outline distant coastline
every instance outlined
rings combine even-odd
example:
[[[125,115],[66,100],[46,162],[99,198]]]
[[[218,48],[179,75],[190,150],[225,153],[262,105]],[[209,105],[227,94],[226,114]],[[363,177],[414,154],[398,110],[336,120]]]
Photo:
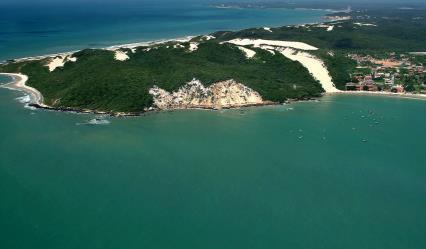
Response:
[[[171,42],[177,41],[178,42],[188,42],[188,41],[197,36],[183,36],[185,37],[181,37],[170,39],[161,39],[149,41],[131,43],[127,43],[109,46],[101,48],[86,48],[89,49],[100,49],[111,50],[122,49],[122,48],[126,49],[130,49],[138,47],[149,46]],[[43,55],[25,57],[13,59],[3,62],[4,63],[0,62],[0,64],[5,64],[9,62],[18,62],[38,60],[49,58],[54,58],[58,56],[69,56],[73,54],[74,53],[81,51],[82,50],[76,50],[74,51],[61,52]]]
[[[327,13],[320,11],[301,11],[295,16],[293,10],[256,10],[244,11],[220,10],[204,4],[196,4],[180,3],[178,6],[180,10],[179,18],[173,21],[173,12],[168,8],[158,8],[154,6],[146,6],[142,3],[139,4],[145,7],[140,10],[138,8],[124,12],[124,9],[107,7],[103,6],[99,13],[94,13],[94,19],[87,13],[80,13],[79,8],[74,11],[73,9],[67,10],[55,20],[52,16],[43,14],[53,12],[48,8],[38,7],[34,9],[35,24],[31,25],[30,18],[22,14],[0,23],[0,28],[6,30],[5,39],[0,40],[0,63],[11,59],[49,55],[91,48],[99,49],[120,44],[128,44],[161,40],[189,36],[196,36],[221,30],[236,31],[252,27],[265,25],[275,27],[294,24],[315,22],[320,21],[320,16]],[[117,20],[110,24],[109,19],[102,23],[101,18],[96,18],[98,14],[102,16],[106,14],[119,16]],[[74,12],[88,18],[87,25],[81,20],[66,21],[71,19]],[[140,17],[144,15],[148,16],[157,11],[162,14],[152,20]],[[14,21],[30,22],[19,29],[13,26]],[[208,14],[193,19],[200,9]],[[31,36],[32,33],[37,34],[37,32],[44,32],[49,35]],[[35,45],[27,46],[29,40]],[[126,18],[133,18],[131,23]],[[96,31],[91,27],[99,27]]]
[[[316,45],[314,38],[310,40],[310,34],[304,32],[332,35],[335,29],[369,29],[379,27],[375,24],[367,24],[351,22],[345,23],[326,20],[308,25],[301,24],[282,26],[277,28],[263,27],[254,27],[234,32],[230,31],[218,31],[209,35],[189,36],[172,39],[164,39],[115,45],[99,48],[21,58],[9,61],[12,66],[2,72],[16,72],[15,74],[2,73],[13,78],[13,82],[4,85],[1,87],[26,92],[30,97],[30,106],[42,109],[86,113],[106,114],[116,116],[138,116],[146,112],[181,109],[230,109],[251,106],[275,105],[289,101],[308,100],[326,94],[344,94],[388,96],[415,99],[426,99],[426,95],[402,92],[394,93],[380,90],[360,91],[342,91],[341,81],[335,80],[336,72],[329,60],[335,56],[331,46],[323,47]],[[150,65],[155,65],[157,76],[145,79],[142,74],[136,77],[145,80],[144,91],[152,98],[135,108],[123,109],[111,107],[109,100],[103,93],[99,95],[96,101],[86,104],[87,98],[76,105],[72,102],[66,102],[68,96],[54,95],[45,90],[55,86],[39,84],[36,81],[50,83],[47,70],[44,78],[34,77],[29,84],[41,90],[26,85],[29,76],[33,77],[37,73],[45,71],[45,65],[51,73],[57,68],[69,68],[67,62],[76,62],[79,57],[85,58],[98,54],[103,55],[101,65],[112,62],[110,70],[104,72],[113,72],[117,65],[135,66],[135,63],[125,64],[127,59],[134,62],[147,61],[145,56],[159,50],[161,56],[178,56],[184,58],[201,50],[205,54],[207,49],[213,54],[227,47],[222,44],[232,44],[224,55],[233,53],[232,49],[241,50],[240,54],[236,53],[232,59],[236,58],[240,61],[254,62],[263,57],[266,62],[269,56],[279,54],[295,62],[287,68],[299,65],[299,70],[273,78],[263,77],[253,85],[252,79],[257,77],[237,79],[242,75],[252,75],[246,70],[239,75],[229,71],[221,71],[226,63],[220,61],[220,67],[215,69],[215,74],[209,75],[210,79],[203,79],[193,75],[193,81],[164,72],[161,65],[155,63],[155,57],[151,57]],[[288,84],[287,90],[279,93],[280,99],[274,98],[263,85],[264,81],[273,84],[277,78]],[[296,33],[301,30],[302,35],[286,40],[286,36],[281,37],[275,33],[286,31]],[[55,80],[59,82],[86,82],[86,78],[80,78],[76,75],[72,78]],[[109,79],[114,79],[113,83],[122,81],[127,74],[114,73],[109,75]],[[287,81],[286,75],[299,75],[305,73],[309,76],[300,81],[294,80]],[[131,88],[127,84],[117,92],[121,94],[128,89],[133,89],[129,96],[134,96],[140,88]],[[37,65],[40,70],[25,70],[25,64]],[[320,87],[311,91],[303,89],[303,84]],[[225,86],[228,80],[233,81],[233,92]],[[282,72],[283,68],[276,68],[269,66],[266,70]],[[187,65],[205,65],[201,59],[197,64],[190,60]],[[342,38],[340,46],[353,45]],[[174,57],[171,61],[185,65],[178,57]],[[133,102],[123,98],[122,103],[140,103],[139,100]],[[189,74],[198,71],[196,67],[189,69]],[[225,72],[225,79],[214,79]],[[164,87],[162,82],[172,85],[173,88]],[[86,68],[90,68],[92,61],[82,60],[88,63]],[[239,64],[232,70],[239,70],[243,64]],[[46,103],[40,91],[46,94]],[[344,56],[348,60],[346,55],[336,55],[338,59]],[[69,99],[75,100],[79,95],[75,95]],[[76,52],[76,58],[68,58]],[[102,102],[107,108],[99,108]],[[302,94],[291,93],[302,90]],[[105,81],[102,79],[88,84]],[[39,61],[33,64],[26,61]],[[138,72],[142,67],[133,69]],[[170,80],[177,83],[166,83]],[[198,80],[200,84],[192,84]],[[95,78],[98,73],[93,73]]]

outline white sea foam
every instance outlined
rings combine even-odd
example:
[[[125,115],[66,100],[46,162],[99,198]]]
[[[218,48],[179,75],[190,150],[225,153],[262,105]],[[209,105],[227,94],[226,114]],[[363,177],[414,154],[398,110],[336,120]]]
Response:
[[[31,102],[31,97],[28,95],[24,95],[24,96],[16,98],[16,100],[17,100],[21,103],[26,104]]]
[[[33,106],[31,106],[27,103],[28,104],[25,104],[24,108],[31,110],[37,110],[37,108]],[[34,115],[36,113],[31,113],[31,115]]]

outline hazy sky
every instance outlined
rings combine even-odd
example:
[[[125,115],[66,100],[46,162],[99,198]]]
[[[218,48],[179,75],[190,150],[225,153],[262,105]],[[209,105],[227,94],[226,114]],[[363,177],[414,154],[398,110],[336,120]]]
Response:
[[[54,3],[58,4],[63,3],[115,3],[119,4],[137,2],[135,3],[148,2],[160,3],[163,2],[185,2],[208,3],[215,3],[238,2],[280,2],[280,0],[0,0],[0,4],[3,3],[16,3],[20,4],[24,3],[26,4],[49,3]],[[372,3],[370,2],[379,3],[397,3],[401,5],[411,3],[425,3],[426,0],[283,0],[283,2],[330,2],[335,2],[352,3],[350,2],[359,3]]]
[[[76,2],[88,2],[86,3],[95,2],[101,3],[106,2],[114,2],[118,3],[127,2],[165,2],[169,1],[178,2],[186,1],[199,2],[280,2],[280,0],[0,0],[0,2],[19,2],[26,3],[49,2],[56,2],[54,3],[69,2],[71,3]],[[425,2],[426,0],[283,0],[283,2],[341,2],[372,2],[370,1],[377,2],[388,2],[397,3],[420,2]]]

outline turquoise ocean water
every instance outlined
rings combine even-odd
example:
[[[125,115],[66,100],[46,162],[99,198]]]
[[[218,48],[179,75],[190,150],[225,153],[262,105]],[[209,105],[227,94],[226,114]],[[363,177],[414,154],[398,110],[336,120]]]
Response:
[[[0,249],[26,248],[39,249],[78,248],[103,249],[109,248],[192,249],[255,249],[298,248],[357,249],[361,248],[426,249],[426,131],[425,101],[372,96],[325,96],[318,102],[309,102],[280,106],[220,111],[187,111],[165,112],[134,118],[108,118],[110,125],[80,125],[95,116],[26,109],[17,99],[22,93],[0,89]],[[116,21],[124,32],[117,34],[112,23],[94,29],[101,33],[78,29],[79,18],[72,24],[65,20],[59,26],[68,31],[41,35],[36,32],[17,32],[39,26],[42,18],[18,22],[15,30],[0,39],[0,55],[3,59],[84,47],[90,44],[102,46],[145,38],[167,38],[218,29],[271,25],[275,23],[308,22],[319,17],[310,13],[306,19],[299,12],[285,11],[296,19],[271,14],[270,10],[247,10],[258,14],[244,17],[245,10],[213,10],[201,7],[172,17],[169,23],[187,23],[189,28],[166,29],[157,36],[143,32],[124,38],[129,30],[137,30],[137,18],[128,21],[129,27],[123,27],[125,16]],[[238,19],[225,19],[226,11],[240,12]],[[26,47],[22,45],[31,36],[33,46]],[[146,23],[155,22],[156,18],[147,16]],[[0,15],[0,25],[4,25],[4,15]],[[1,84],[7,82],[8,78],[0,77]],[[188,16],[195,16],[192,22],[187,21]]]
[[[291,24],[310,23],[322,21],[320,17],[329,12],[316,10],[257,9],[223,9],[210,7],[206,4],[200,4],[195,1],[185,2],[170,2],[166,4],[162,1],[149,3],[145,1],[141,3],[95,4],[88,2],[79,2],[75,4],[29,4],[25,5],[15,4],[0,4],[0,61],[22,57],[72,51],[89,47],[93,48],[128,43],[176,38],[191,35],[199,35],[222,30],[237,30],[245,28],[267,26],[279,26]]]
[[[381,248],[426,248],[426,164],[425,101],[380,97],[358,96],[330,96],[322,98],[320,102],[299,103],[283,106],[221,111],[189,111],[167,112],[135,118],[110,118],[110,124],[102,126],[77,125],[93,116],[25,109],[13,99],[22,95],[15,92],[0,90],[0,194],[1,248],[212,248],[334,248],[338,249]]]

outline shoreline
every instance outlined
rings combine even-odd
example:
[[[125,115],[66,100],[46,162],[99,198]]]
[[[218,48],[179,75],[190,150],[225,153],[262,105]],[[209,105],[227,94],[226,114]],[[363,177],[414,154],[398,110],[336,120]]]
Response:
[[[131,49],[144,46],[150,46],[167,43],[168,42],[187,42],[198,36],[183,36],[185,37],[180,37],[169,39],[162,39],[147,41],[120,44],[97,48],[95,47],[90,48],[90,47],[78,50],[68,51],[42,55],[23,57],[9,60],[5,61],[0,61],[0,64],[6,64],[10,61],[17,62],[23,62],[36,60],[40,60],[50,58],[54,58],[60,56],[62,57],[69,56],[77,52],[79,52],[85,49],[99,49],[104,50],[113,51],[121,49]]]
[[[146,110],[139,112],[114,112],[102,111],[87,109],[78,109],[67,107],[53,107],[43,104],[44,99],[42,94],[36,89],[25,84],[29,77],[23,74],[9,73],[0,73],[0,75],[11,77],[12,81],[6,84],[0,85],[0,88],[10,89],[9,90],[22,92],[26,94],[30,97],[30,101],[27,105],[34,108],[39,109],[52,111],[65,112],[75,113],[80,114],[85,114],[108,115],[114,117],[131,117],[142,116],[149,113],[169,111],[184,110],[211,110],[215,111],[220,110],[235,109],[253,107],[270,106],[275,105],[279,105],[279,103],[268,101],[263,102],[265,103],[230,106],[226,106],[221,108],[208,107],[200,106],[189,108],[164,109],[154,108],[152,107]]]
[[[215,111],[235,109],[256,107],[273,106],[285,105],[291,103],[309,101],[321,101],[320,98],[326,95],[346,95],[375,96],[394,97],[404,99],[426,100],[426,94],[401,93],[381,92],[355,91],[344,91],[324,93],[322,96],[303,99],[290,99],[283,103],[279,103],[268,101],[262,102],[264,103],[233,106],[228,106],[220,108],[214,108],[199,106],[201,107],[166,109],[152,108],[139,112],[116,112],[100,111],[88,109],[77,109],[65,107],[56,108],[44,104],[42,94],[36,89],[25,84],[28,80],[28,76],[22,74],[8,73],[0,73],[0,75],[11,77],[13,81],[0,86],[0,88],[3,88],[15,91],[19,91],[29,95],[30,97],[30,101],[27,105],[34,108],[51,111],[66,112],[80,114],[108,115],[114,117],[136,117],[145,115],[150,113],[185,110],[210,110]]]
[[[254,104],[240,105],[232,106],[228,106],[220,108],[209,107],[199,106],[185,108],[165,109],[153,108],[152,106],[150,109],[139,112],[115,112],[99,111],[87,109],[78,109],[63,107],[59,108],[51,107],[46,105],[32,104],[28,104],[28,106],[38,109],[49,111],[54,111],[68,113],[83,114],[106,115],[113,117],[137,117],[142,116],[153,113],[166,112],[180,111],[187,110],[204,110],[209,111],[232,110],[237,110],[243,108],[259,107],[272,106],[277,106],[287,104],[294,102],[310,101],[317,100],[314,98],[308,98],[310,99],[290,100],[284,103],[277,103],[269,101],[265,101],[264,103]]]
[[[175,38],[156,39],[152,40],[136,42],[126,43],[119,44],[102,47],[87,47],[82,49],[41,55],[30,56],[12,59],[9,59],[4,61],[0,61],[0,64],[6,64],[10,62],[8,61],[20,62],[53,58],[60,56],[69,56],[77,52],[81,51],[85,49],[102,49],[106,50],[113,51],[121,49],[132,49],[143,46],[151,46],[164,43],[171,42],[188,42],[194,38],[201,36],[208,36],[213,33],[204,34],[180,36]],[[320,20],[316,22],[311,22],[287,25],[281,24],[277,26],[271,26],[272,28],[289,27],[296,27],[308,25],[313,25],[324,24],[334,22],[333,20],[321,20],[325,15],[320,16]],[[311,10],[323,11],[333,13],[333,10],[317,9],[313,9]],[[257,27],[249,27],[240,30],[255,28]],[[237,30],[224,30],[227,31],[239,31]]]
[[[35,104],[35,105],[39,105],[41,107],[48,107],[43,103],[44,99],[41,93],[36,89],[32,87],[26,85],[27,79],[28,81],[28,76],[23,74],[9,73],[0,73],[0,75],[11,77],[13,80],[10,82],[0,86],[0,87],[5,88],[10,90],[23,92],[29,95],[30,99],[30,105]]]
[[[426,94],[405,93],[394,93],[390,92],[368,91],[339,91],[341,92],[327,93],[327,95],[352,95],[377,96],[390,97],[394,97],[404,99],[405,99],[426,100]]]

